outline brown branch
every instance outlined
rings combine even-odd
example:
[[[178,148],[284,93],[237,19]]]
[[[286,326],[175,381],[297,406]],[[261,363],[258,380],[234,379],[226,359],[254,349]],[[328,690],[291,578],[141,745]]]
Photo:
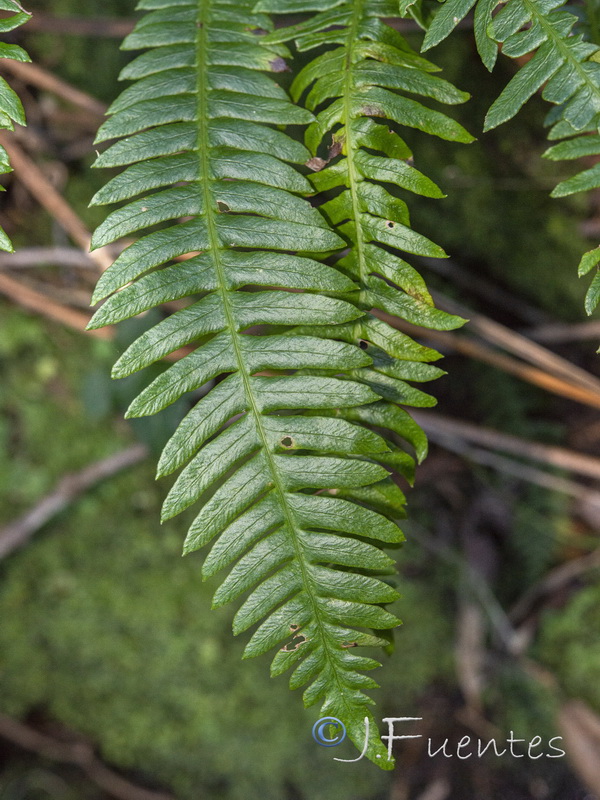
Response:
[[[600,481],[600,459],[568,449],[529,440],[496,431],[492,429],[458,420],[428,411],[411,411],[411,415],[432,439],[442,441],[444,437],[458,438],[495,450],[499,450],[592,478]]]
[[[562,564],[548,572],[542,579],[532,586],[527,591],[512,608],[509,613],[509,618],[514,625],[519,625],[523,623],[534,609],[546,595],[555,595],[574,580],[593,570],[600,568],[600,546],[590,553]]]
[[[600,338],[600,320],[593,320],[572,324],[560,323],[539,325],[539,326],[527,330],[527,336],[540,342],[557,343],[561,343],[591,339],[596,339]]]
[[[573,508],[572,512],[580,517],[591,527],[595,530],[600,530],[600,490],[548,472],[488,450],[466,444],[464,440],[443,436],[436,441],[440,446],[459,455],[464,459],[512,476],[520,481],[524,481],[552,491],[564,494],[573,498],[577,501]]]
[[[20,62],[12,59],[0,59],[0,69],[6,71],[25,82],[52,93],[72,104],[99,117],[104,117],[107,106],[95,98],[71,85],[37,64]]]
[[[7,269],[16,269],[37,267],[47,264],[51,264],[88,269],[97,269],[90,255],[77,248],[71,247],[49,246],[51,247],[36,247],[22,248],[12,253],[0,253],[0,270]]]
[[[374,309],[372,313],[379,318],[384,320],[396,328],[420,340],[427,340],[448,352],[456,352],[488,364],[552,393],[595,408],[600,408],[600,393],[574,384],[564,379],[551,375],[540,369],[523,363],[512,357],[496,351],[489,347],[464,336],[437,331],[425,330],[394,316]]]
[[[55,219],[79,247],[86,252],[90,250],[91,234],[82,220],[50,182],[39,167],[35,163],[15,141],[10,135],[0,131],[0,143],[6,149],[17,178]],[[103,271],[112,263],[112,258],[108,250],[103,247],[92,252],[90,256]]]
[[[84,741],[64,742],[37,731],[25,724],[4,714],[0,714],[0,735],[14,744],[49,760],[75,765],[81,768],[94,783],[106,792],[119,800],[175,800],[171,795],[146,789],[134,784],[109,768],[96,757],[91,746]]]
[[[103,339],[113,339],[115,332],[114,326],[91,330],[87,330],[87,325],[92,315],[74,309],[69,306],[52,299],[46,295],[0,272],[0,292],[19,305],[31,311],[38,313],[47,318],[64,325],[81,333]],[[178,361],[192,351],[192,347],[186,346],[164,356],[164,360],[170,362]]]
[[[467,270],[453,259],[442,259],[422,257],[417,259],[426,268],[451,281],[452,285],[465,290],[471,295],[479,297],[494,308],[503,310],[514,317],[518,317],[528,324],[534,326],[546,325],[552,323],[552,318],[548,313],[538,308],[494,282],[482,276],[482,270],[476,271]]]
[[[0,560],[18,548],[22,547],[37,531],[91,487],[103,480],[116,474],[121,471],[142,461],[149,454],[145,445],[137,444],[106,458],[89,465],[79,472],[67,475],[61,479],[55,488],[23,516],[0,529]]]
[[[40,314],[45,317],[62,324],[79,332],[85,332],[91,315],[73,309],[50,298],[38,291],[24,285],[19,281],[0,272],[0,292],[14,302],[30,311]],[[112,329],[104,328],[86,332],[98,338],[109,339],[113,336]]]
[[[568,700],[560,709],[558,716],[558,721],[565,743],[564,748],[576,773],[594,794],[586,797],[596,797],[600,792],[600,718],[585,704],[579,700]]]
[[[550,374],[600,394],[600,379],[552,352],[539,344],[482,314],[476,312],[442,295],[436,294],[434,296],[438,305],[445,310],[469,318],[469,324],[468,329],[490,343],[520,357],[534,366],[545,371]]]

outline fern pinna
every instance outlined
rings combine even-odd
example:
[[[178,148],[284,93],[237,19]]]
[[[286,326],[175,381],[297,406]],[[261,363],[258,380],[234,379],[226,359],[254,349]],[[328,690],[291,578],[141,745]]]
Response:
[[[21,102],[17,95],[4,78],[0,77],[0,129],[14,130],[14,123],[21,125],[26,125],[25,113]],[[10,12],[10,16],[0,19],[0,33],[4,34],[12,31],[30,19],[31,15],[15,0],[0,0],[0,10]],[[0,42],[0,58],[16,60],[22,62],[30,62],[31,60],[25,50],[16,44]],[[4,147],[0,146],[0,174],[5,174],[12,171],[7,153]],[[0,226],[0,250],[8,252],[14,252],[14,248],[6,232]],[[0,191],[4,191],[4,187],[0,186]]]
[[[565,140],[547,149],[543,157],[555,160],[600,157],[600,39],[592,4],[570,5],[561,0],[509,0],[501,4],[496,0],[445,0],[428,27],[422,50],[427,50],[446,38],[475,5],[474,26],[478,50],[487,68],[491,70],[495,63],[500,43],[504,55],[517,59],[525,56],[529,57],[495,101],[486,116],[485,130],[491,129],[515,116],[521,108],[537,91],[541,91],[543,98],[554,105],[547,118],[550,140]],[[558,197],[600,188],[600,165],[596,164],[557,184],[551,196]],[[600,300],[600,272],[597,268],[585,301],[586,310],[590,315]],[[579,266],[579,276],[589,273],[600,264],[600,246],[584,255]],[[401,0],[402,13],[416,13],[415,4]],[[493,18],[492,13],[500,4],[501,8]]]
[[[164,502],[165,520],[200,499],[201,507],[185,541],[185,553],[214,542],[202,568],[205,577],[231,566],[213,601],[217,606],[248,593],[233,622],[236,634],[260,622],[244,652],[252,657],[279,645],[272,667],[273,675],[292,667],[291,687],[309,684],[303,696],[307,705],[322,699],[324,713],[343,719],[351,738],[362,746],[370,701],[363,690],[377,685],[363,673],[379,663],[356,653],[355,646],[388,644],[377,632],[395,626],[398,620],[382,606],[398,597],[396,590],[376,576],[389,574],[392,561],[381,549],[382,543],[399,543],[403,535],[390,517],[401,516],[401,502],[387,515],[388,470],[376,461],[391,450],[383,438],[366,423],[396,429],[423,451],[423,438],[405,411],[381,416],[378,394],[352,372],[372,365],[373,357],[358,345],[330,335],[333,329],[361,319],[364,313],[352,301],[355,283],[341,271],[314,258],[338,249],[344,243],[302,196],[313,191],[307,179],[290,164],[308,161],[308,150],[272,125],[311,123],[313,114],[292,104],[280,87],[262,71],[281,71],[288,52],[283,44],[262,44],[255,32],[272,29],[269,19],[241,0],[143,0],[139,7],[149,11],[125,42],[126,49],[151,48],[127,66],[122,77],[137,80],[113,105],[97,141],[121,138],[99,157],[97,166],[126,168],[95,196],[95,203],[127,202],[107,218],[94,235],[94,248],[148,227],[154,228],[124,250],[99,281],[93,302],[108,298],[93,317],[91,328],[117,322],[169,301],[193,297],[194,301],[144,333],[118,360],[113,375],[127,376],[187,344],[196,348],[161,374],[131,404],[128,417],[157,413],[185,393],[204,387],[206,392],[174,433],[160,458],[159,475],[166,475],[187,463]],[[372,724],[368,756],[386,768],[393,766]],[[312,326],[310,334],[292,330],[301,323]]]

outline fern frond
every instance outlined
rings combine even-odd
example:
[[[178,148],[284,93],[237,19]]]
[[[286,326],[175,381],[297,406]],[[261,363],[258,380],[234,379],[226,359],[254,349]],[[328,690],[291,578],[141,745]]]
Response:
[[[572,34],[578,18],[566,9],[563,0],[544,2],[537,0],[510,0],[493,19],[489,33],[501,44],[503,53],[513,58],[528,55],[532,56],[511,80],[491,107],[486,117],[485,129],[488,130],[512,118],[533,94],[543,87],[542,95],[547,101],[560,106],[557,112],[557,119],[569,125],[573,133],[583,130],[600,113],[600,63],[593,59],[600,49],[597,45],[584,41],[581,34]]]
[[[474,7],[474,33],[477,49],[481,58],[487,69],[491,71],[496,63],[498,52],[497,42],[491,36],[489,30],[492,20],[492,14],[501,0],[444,0],[428,25],[422,25],[427,30],[422,47],[423,53],[438,44],[449,36],[452,32]],[[419,11],[419,0],[407,4],[405,0],[400,0],[400,15],[406,17],[408,13],[420,22],[421,18]],[[513,0],[507,0],[507,4]]]
[[[230,567],[213,600],[216,607],[246,594],[234,622],[235,634],[258,624],[245,649],[246,658],[279,646],[271,671],[276,675],[293,665],[292,686],[310,684],[304,695],[307,704],[322,700],[324,713],[343,718],[351,738],[362,746],[370,700],[363,691],[377,684],[362,673],[378,665],[373,659],[355,655],[354,646],[386,645],[386,640],[370,631],[394,627],[399,621],[382,606],[397,598],[397,592],[378,576],[387,575],[393,562],[380,548],[404,538],[395,523],[403,497],[383,464],[405,463],[409,456],[383,439],[378,430],[395,430],[422,453],[425,445],[415,425],[401,409],[383,409],[379,394],[353,371],[376,366],[376,357],[330,331],[361,323],[365,313],[352,302],[356,283],[341,271],[311,257],[336,251],[344,242],[302,196],[314,191],[304,176],[288,163],[304,163],[310,157],[306,148],[272,125],[311,123],[313,114],[294,105],[264,70],[282,71],[288,51],[282,44],[262,44],[255,32],[273,29],[268,17],[253,11],[254,0],[142,0],[139,7],[149,12],[125,41],[125,48],[150,48],[125,68],[123,76],[137,81],[114,103],[96,141],[120,138],[99,157],[97,166],[126,168],[96,195],[95,203],[125,202],[95,231],[94,248],[139,231],[142,237],[125,249],[99,280],[93,302],[107,298],[89,325],[94,328],[124,320],[170,300],[194,300],[146,332],[120,356],[112,375],[127,376],[187,344],[196,349],[161,373],[131,404],[127,417],[154,414],[198,387],[209,389],[178,426],[159,459],[159,477],[186,465],[165,500],[163,518],[168,519],[199,500],[201,508],[188,533],[183,550],[188,553],[213,542],[202,569],[205,578]],[[392,766],[372,724],[368,756],[387,769]],[[389,364],[379,373],[392,394],[407,386]],[[429,300],[406,297],[415,314],[428,314]],[[301,323],[310,327],[310,334],[296,329]]]
[[[527,61],[514,76],[488,111],[484,129],[489,130],[514,117],[525,103],[540,89],[544,99],[555,105],[546,120],[551,127],[549,138],[567,140],[548,149],[543,156],[554,160],[600,156],[600,45],[589,40],[593,26],[586,25],[585,8],[572,9],[564,0],[507,0],[492,20],[492,12],[501,4],[496,0],[445,0],[426,32],[422,49],[426,51],[446,38],[475,5],[474,27],[478,50],[485,65],[491,70],[495,63],[499,43],[504,55],[514,58],[529,56]],[[600,188],[600,166],[594,165],[559,183],[551,193],[553,197],[561,197],[580,192]],[[600,300],[600,274],[598,270],[586,295],[585,306],[590,315]],[[586,274],[600,263],[600,249],[584,254],[579,266],[579,276]]]
[[[553,160],[572,160],[580,158],[600,158],[600,134],[586,130],[585,134],[566,139],[552,146],[545,151],[543,157]],[[600,164],[596,163],[558,184],[551,193],[553,197],[562,197],[581,192],[600,188]],[[600,271],[597,267],[600,263],[600,245],[598,247],[584,254],[580,262],[578,272],[580,277],[596,270],[585,297],[585,309],[588,314],[592,314],[600,301]],[[595,122],[592,131],[597,131]],[[558,133],[563,132],[558,127]]]
[[[15,92],[9,85],[4,78],[0,77],[0,129],[14,130],[14,123],[21,125],[26,125],[25,115],[22,104]],[[31,16],[30,12],[25,11],[16,0],[0,0],[0,11],[13,12],[11,16],[0,19],[0,34],[7,33],[15,29],[29,20]],[[22,62],[30,62],[31,60],[25,50],[17,45],[0,42],[0,58],[12,59]],[[5,174],[12,171],[7,153],[4,147],[0,146],[0,174]],[[4,230],[0,226],[0,250],[8,252],[14,252],[14,247]],[[4,191],[4,187],[0,187],[0,191]]]
[[[348,246],[335,265],[358,285],[350,297],[365,314],[359,319],[322,331],[336,340],[361,344],[372,363],[351,371],[352,377],[372,389],[381,399],[378,403],[341,411],[346,421],[359,422],[411,443],[420,459],[427,449],[424,435],[402,406],[430,406],[435,400],[408,382],[431,380],[443,373],[429,364],[440,356],[383,321],[390,314],[428,328],[451,330],[465,321],[436,309],[422,278],[401,254],[444,257],[443,249],[410,227],[409,209],[401,193],[415,193],[434,198],[444,197],[439,187],[413,166],[411,150],[394,128],[411,127],[452,141],[471,142],[473,137],[453,119],[420,101],[424,98],[448,104],[462,103],[468,96],[434,74],[438,68],[412,50],[401,36],[380,18],[393,15],[393,4],[376,0],[316,2],[318,13],[307,22],[267,35],[266,41],[279,44],[293,38],[299,51],[329,46],[298,73],[291,87],[292,98],[316,114],[316,120],[308,127],[305,140],[313,156],[307,164],[317,171],[310,177],[315,191],[327,200],[319,207]],[[337,494],[392,517],[399,516],[406,500],[395,483],[387,479],[362,487],[342,487]],[[403,447],[394,445],[389,453],[374,456],[377,461],[411,479],[414,463]],[[282,13],[296,11],[296,1],[262,0],[257,9]],[[315,329],[307,325],[293,330],[293,335],[312,335]],[[333,703],[327,707],[330,714],[340,710]],[[311,702],[311,689],[307,690],[304,701]],[[290,685],[297,685],[294,673]]]
[[[563,2],[555,0],[550,4],[536,0],[511,0],[494,18],[489,32],[501,43],[503,52],[512,57],[535,53],[513,78],[490,109],[486,118],[486,129],[492,128],[513,116],[532,94],[543,87],[542,98],[556,105],[548,116],[548,124],[552,125],[548,138],[568,140],[546,150],[545,157],[555,160],[600,155],[598,131],[600,124],[600,45],[584,40],[584,33],[574,30],[579,18],[566,8]],[[600,170],[596,165],[559,184],[552,192],[552,196],[559,197],[600,187]],[[598,270],[586,295],[585,306],[587,313],[591,314],[600,299],[600,274]],[[599,251],[591,251],[582,258],[579,268],[579,275],[588,274],[600,260]]]
[[[352,377],[373,389],[382,399],[378,413],[380,420],[399,418],[397,405],[432,406],[434,399],[408,383],[431,380],[444,373],[429,364],[440,355],[393,328],[381,318],[391,314],[427,328],[448,330],[458,327],[465,321],[436,309],[422,277],[399,253],[443,258],[443,249],[411,228],[408,207],[400,193],[415,193],[434,198],[444,197],[437,185],[414,167],[409,146],[391,126],[415,128],[451,141],[470,142],[473,138],[456,121],[420,101],[424,98],[448,104],[463,103],[469,96],[434,74],[437,67],[413,51],[399,33],[383,23],[381,17],[393,15],[393,3],[370,0],[318,3],[321,11],[307,22],[269,34],[266,41],[279,43],[293,39],[300,51],[331,45],[301,70],[292,84],[292,97],[316,113],[316,119],[307,129],[306,142],[313,156],[309,164],[317,171],[310,177],[316,192],[329,199],[319,207],[350,248],[335,264],[358,285],[351,298],[366,313],[361,319],[330,328],[327,333],[338,340],[360,343],[373,362],[352,372]],[[398,447],[394,452],[394,467],[410,480],[414,464]],[[264,0],[257,8],[282,13],[293,10],[294,3]],[[296,331],[307,335],[313,331],[306,325]],[[383,505],[389,510],[393,502],[390,496]],[[388,484],[384,489],[393,495],[395,486]]]

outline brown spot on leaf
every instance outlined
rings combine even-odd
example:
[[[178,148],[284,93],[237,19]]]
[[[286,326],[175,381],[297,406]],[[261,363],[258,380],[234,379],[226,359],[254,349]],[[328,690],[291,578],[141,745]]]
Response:
[[[362,339],[358,342],[360,348],[363,350],[367,350],[369,345],[368,342]]]
[[[311,169],[312,171],[317,172],[323,169],[327,165],[327,161],[319,157],[313,157],[307,161],[305,165]]]
[[[342,642],[341,647],[345,649],[356,647],[358,646],[357,642]]]
[[[360,108],[361,113],[367,116],[375,116],[379,117],[386,116],[382,108],[375,105],[365,105]]]
[[[292,437],[288,436],[284,436],[284,437],[280,439],[280,444],[281,446],[286,448],[290,448],[294,446],[294,441]]]
[[[343,138],[336,139],[334,136],[333,142],[329,149],[328,154],[328,160],[331,160],[337,156],[342,152],[344,142]]]
[[[219,211],[224,213],[230,211],[230,208],[228,204],[222,201],[218,200],[217,201],[217,206]]]
[[[300,646],[308,641],[307,637],[303,634],[297,634],[292,641],[287,643],[281,648],[281,652],[293,652],[297,650]],[[296,626],[295,625],[296,629],[300,626]],[[293,625],[289,627],[292,629]]]
[[[284,59],[280,57],[276,57],[276,58],[270,61],[269,64],[271,71],[278,73],[282,72],[291,71]]]
[[[386,227],[390,229],[392,229],[395,227],[395,223],[393,221],[387,220],[385,223]]]

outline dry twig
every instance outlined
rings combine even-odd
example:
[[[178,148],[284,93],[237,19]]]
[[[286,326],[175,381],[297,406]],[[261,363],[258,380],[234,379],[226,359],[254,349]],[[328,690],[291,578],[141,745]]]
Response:
[[[106,111],[106,106],[95,98],[71,85],[37,64],[20,62],[12,59],[0,59],[0,69],[6,71],[25,82],[52,93],[80,108],[102,118]]]
[[[40,265],[51,264],[88,269],[97,269],[90,255],[79,249],[71,247],[56,247],[37,247],[23,248],[13,253],[0,253],[0,270],[7,269],[40,267]]]
[[[26,543],[31,536],[91,487],[103,480],[144,460],[149,452],[144,445],[136,444],[109,457],[91,464],[79,472],[67,475],[60,480],[55,489],[43,498],[30,510],[20,518],[10,523],[0,530],[0,560]]]
[[[40,733],[29,726],[4,714],[0,714],[0,735],[14,744],[49,760],[75,765],[81,768],[94,783],[106,792],[119,800],[175,800],[172,796],[166,793],[149,790],[134,784],[109,768],[96,757],[91,746],[83,741],[65,742]]]
[[[7,275],[0,273],[0,292],[14,302],[30,311],[38,313],[47,318],[60,323],[79,332],[84,332],[90,319],[90,315],[60,303],[33,289],[24,285],[19,281]],[[114,338],[112,329],[104,328],[86,332],[97,338],[107,339]]]
[[[400,330],[419,340],[429,341],[435,346],[448,352],[456,352],[488,364],[552,393],[595,408],[600,408],[600,391],[596,391],[576,385],[571,382],[549,374],[543,370],[523,363],[515,358],[496,351],[465,336],[438,331],[424,330],[401,319],[374,309],[373,314]]]
[[[455,419],[432,412],[417,410],[410,413],[432,439],[441,442],[446,438],[460,439],[492,449],[510,453],[595,479],[600,479],[600,459],[568,449],[529,440],[496,431],[492,429]]]
[[[90,247],[91,235],[84,223],[68,203],[49,181],[42,171],[15,141],[14,138],[4,132],[0,132],[0,143],[7,151],[17,179],[23,184],[46,210],[52,215],[65,231],[83,251],[88,252]],[[104,247],[92,252],[91,257],[98,266],[104,271],[113,262],[110,254]]]
[[[508,291],[492,281],[482,276],[481,271],[476,272],[468,270],[459,265],[454,259],[438,259],[422,257],[418,259],[426,268],[451,281],[453,285],[465,290],[472,295],[479,297],[493,307],[501,309],[531,325],[539,326],[548,324],[553,320],[546,312],[530,304],[522,298]]]
[[[563,323],[546,324],[531,328],[526,331],[527,336],[531,339],[542,342],[555,343],[562,343],[600,338],[600,320],[590,320],[585,322],[569,324]]]
[[[576,385],[587,388],[596,393],[600,393],[600,379],[552,352],[539,344],[482,314],[476,312],[442,295],[436,294],[434,296],[438,305],[451,313],[469,317],[469,332],[477,334],[492,345],[500,347],[511,353],[520,357],[534,366],[545,371],[554,376],[565,379]]]
[[[578,558],[573,559],[556,567],[548,572],[541,580],[532,586],[519,600],[509,612],[509,618],[515,625],[522,624],[532,612],[535,607],[548,595],[554,595],[573,581],[594,570],[600,568],[600,548],[596,548],[594,551]]]
[[[572,700],[563,704],[558,715],[558,720],[565,743],[565,750],[573,767],[587,785],[596,795],[600,794],[600,718],[586,705],[582,701]]]

